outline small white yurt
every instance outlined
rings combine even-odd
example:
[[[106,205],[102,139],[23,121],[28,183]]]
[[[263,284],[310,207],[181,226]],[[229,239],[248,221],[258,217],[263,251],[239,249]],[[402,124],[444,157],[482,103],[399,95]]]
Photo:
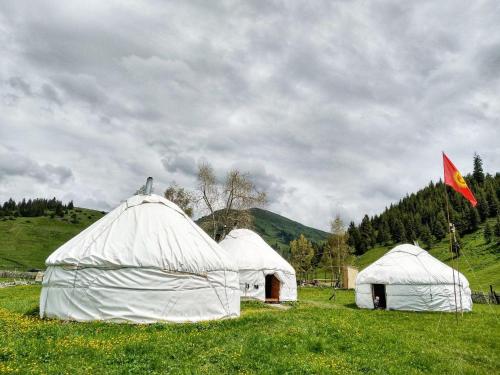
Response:
[[[235,261],[239,269],[241,297],[245,299],[256,299],[264,301],[272,302],[297,301],[297,289],[295,269],[272,248],[256,233],[248,229],[234,229],[219,243]]]
[[[430,311],[444,311],[455,312],[455,305],[458,311],[471,311],[472,307],[471,293],[467,279],[463,275],[432,256],[426,251],[417,246],[406,244],[397,246],[359,273],[356,280],[356,303],[358,307],[373,309],[376,298],[380,308],[391,310]]]
[[[130,198],[108,214],[56,250],[46,261],[47,269],[44,276],[40,302],[40,316],[65,320],[88,321],[98,320],[118,322],[150,323],[155,322],[191,322],[240,316],[240,297],[237,266],[224,251],[175,204],[157,195],[137,195]]]

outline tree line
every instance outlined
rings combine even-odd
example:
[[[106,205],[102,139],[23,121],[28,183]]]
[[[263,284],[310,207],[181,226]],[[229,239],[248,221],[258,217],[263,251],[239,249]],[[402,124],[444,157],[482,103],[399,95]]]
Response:
[[[53,214],[62,218],[67,210],[72,210],[74,207],[73,201],[68,202],[67,204],[63,204],[62,201],[58,200],[55,197],[51,199],[40,198],[30,199],[23,199],[17,202],[11,198],[0,206],[0,217],[37,217],[44,216],[48,214]]]
[[[365,215],[358,226],[352,221],[348,228],[348,242],[355,250],[357,256],[376,246],[418,241],[424,248],[430,249],[434,243],[443,239],[448,233],[448,221],[446,213],[446,202],[445,187],[449,200],[450,223],[453,223],[459,236],[479,230],[479,225],[483,223],[489,218],[498,218],[500,211],[500,172],[493,175],[484,172],[482,158],[476,153],[473,160],[473,173],[464,177],[474,194],[478,202],[475,208],[459,194],[444,185],[441,179],[438,183],[431,182],[424,188],[416,193],[408,194],[396,204],[392,204],[379,215],[371,216]],[[495,228],[487,228],[490,233],[486,235],[493,238]]]

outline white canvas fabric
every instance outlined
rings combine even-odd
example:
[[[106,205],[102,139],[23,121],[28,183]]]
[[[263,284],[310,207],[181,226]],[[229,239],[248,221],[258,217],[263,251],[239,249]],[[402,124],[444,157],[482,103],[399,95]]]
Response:
[[[471,311],[472,307],[471,293],[468,281],[464,276],[432,256],[426,251],[416,246],[408,244],[404,244],[395,247],[382,257],[359,273],[356,280],[356,304],[362,308],[374,308],[372,289],[373,284],[385,284],[387,309],[394,310],[427,311],[455,311],[455,304],[459,310]],[[455,298],[453,275],[455,279],[456,303]]]
[[[266,299],[265,292],[265,279],[266,275],[275,275],[280,282],[280,290],[279,301],[297,301],[297,289],[295,269],[272,248],[256,233],[248,229],[234,229],[220,242],[220,246],[226,250],[236,263],[239,269],[241,296],[246,299],[256,299],[264,301]]]
[[[157,195],[135,195],[59,248],[47,258],[40,301],[40,315],[43,317],[82,321],[101,320],[119,322],[150,323],[162,321],[177,322],[190,322],[240,316],[240,296],[237,266],[219,245],[200,228],[175,204]]]

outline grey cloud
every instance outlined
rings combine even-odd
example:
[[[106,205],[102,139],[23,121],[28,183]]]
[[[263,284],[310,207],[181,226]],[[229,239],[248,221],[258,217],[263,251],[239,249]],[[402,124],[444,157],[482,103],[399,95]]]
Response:
[[[55,103],[59,105],[62,105],[62,101],[59,97],[59,95],[52,85],[45,83],[44,83],[41,88],[41,93],[40,95],[45,98],[49,101]]]
[[[25,95],[27,96],[31,96],[32,94],[31,86],[23,79],[21,77],[15,76],[17,77],[11,77],[8,81],[8,82],[11,87],[20,91]]]
[[[68,168],[62,166],[58,166],[50,164],[40,164],[33,160],[16,153],[6,152],[2,152],[0,159],[0,180],[4,180],[10,177],[23,176],[29,177],[41,183],[64,184],[73,177],[72,171]]]
[[[195,161],[192,157],[180,155],[178,155],[171,157],[166,157],[162,159],[162,163],[165,169],[169,172],[173,173],[178,172],[183,173],[187,175],[195,176],[197,171],[197,165]]]
[[[54,81],[66,92],[66,94],[73,98],[89,104],[93,106],[107,103],[107,96],[103,89],[99,85],[95,77],[81,74],[75,75],[71,75],[64,74],[55,77]]]
[[[487,46],[480,52],[478,57],[479,69],[485,79],[496,80],[500,80],[500,41]]]
[[[268,203],[272,206],[279,205],[280,202],[285,193],[286,187],[285,189],[286,182],[283,178],[268,172],[264,164],[260,162],[252,162],[244,161],[233,164],[231,168],[236,168],[242,172],[248,174],[254,183],[258,191],[266,192]]]

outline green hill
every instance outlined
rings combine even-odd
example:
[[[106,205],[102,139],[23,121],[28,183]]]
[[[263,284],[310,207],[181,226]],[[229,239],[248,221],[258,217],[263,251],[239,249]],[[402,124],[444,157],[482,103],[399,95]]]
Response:
[[[490,284],[500,290],[500,243],[493,241],[487,245],[483,237],[483,231],[484,225],[481,225],[479,229],[473,233],[465,235],[461,238],[461,255],[457,260],[459,269],[468,279],[472,289],[476,291],[488,291]],[[366,267],[381,257],[395,245],[389,246],[379,246],[369,250],[357,258],[356,263],[360,270]],[[449,248],[449,243],[445,238],[431,247],[429,253],[452,267],[456,268],[456,262],[452,259]],[[490,226],[493,226],[495,219],[489,219]]]
[[[288,251],[290,241],[297,238],[298,238],[301,233],[311,241],[318,243],[325,241],[329,234],[327,232],[306,226],[302,224],[267,210],[256,208],[252,208],[250,211],[254,219],[253,224],[255,231],[261,235],[269,244],[274,245],[278,244],[280,249]]]
[[[302,234],[313,242],[320,243],[326,240],[328,233],[314,228],[309,227],[280,215],[267,210],[256,208],[249,209],[252,217],[252,229],[256,231],[259,235],[263,237],[266,242],[286,257],[288,256],[289,248],[289,242],[297,238]],[[207,226],[202,224],[207,221],[209,217],[202,217],[196,221],[202,228]]]
[[[48,255],[58,247],[94,222],[102,217],[104,214],[98,211],[80,208],[76,208],[70,211],[63,218],[46,216],[36,217],[19,217],[3,218],[0,222],[0,269],[6,269],[24,271],[34,268],[41,269],[45,268],[44,262]]]

